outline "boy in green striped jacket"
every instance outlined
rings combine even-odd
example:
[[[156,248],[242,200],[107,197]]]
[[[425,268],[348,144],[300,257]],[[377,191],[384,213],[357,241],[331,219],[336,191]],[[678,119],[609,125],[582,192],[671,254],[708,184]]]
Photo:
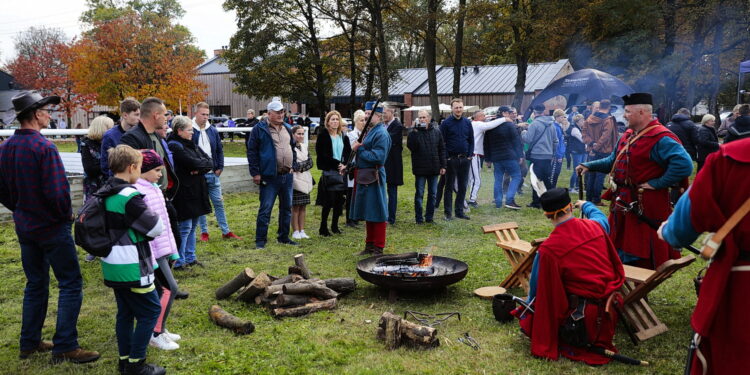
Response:
[[[149,210],[141,195],[133,185],[140,176],[142,157],[140,152],[127,145],[120,145],[109,151],[108,161],[110,169],[115,175],[102,188],[105,196],[106,218],[109,230],[119,236],[110,254],[100,260],[105,284],[113,289],[117,304],[116,330],[119,353],[119,370],[121,374],[157,375],[166,374],[165,368],[145,363],[146,350],[161,309],[158,296],[154,284],[154,269],[157,265],[150,249],[148,242],[161,233],[165,226],[158,215]],[[136,324],[133,330],[134,319]]]

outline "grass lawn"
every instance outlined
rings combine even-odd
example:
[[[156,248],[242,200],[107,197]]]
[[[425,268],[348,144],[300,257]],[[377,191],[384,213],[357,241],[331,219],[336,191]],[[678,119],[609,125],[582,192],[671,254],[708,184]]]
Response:
[[[437,214],[435,224],[416,226],[413,216],[413,185],[409,151],[404,150],[405,185],[400,188],[397,224],[388,228],[386,253],[397,253],[435,248],[434,254],[457,258],[469,264],[469,273],[464,280],[440,292],[404,295],[395,303],[387,303],[387,293],[357,277],[355,264],[360,258],[353,254],[363,247],[364,229],[345,228],[345,234],[328,238],[317,237],[320,209],[308,205],[307,232],[313,237],[295,248],[274,242],[278,214],[274,210],[267,249],[254,250],[255,220],[258,207],[258,193],[225,194],[229,225],[234,232],[244,238],[240,241],[223,241],[214,217],[209,217],[211,242],[198,244],[197,256],[207,267],[176,274],[182,288],[190,292],[190,299],[175,302],[167,324],[169,330],[182,335],[181,349],[169,352],[148,348],[149,360],[166,367],[171,374],[588,374],[593,372],[603,374],[681,374],[690,334],[689,319],[696,300],[691,279],[705,262],[699,261],[677,274],[649,295],[650,305],[669,328],[668,332],[634,347],[622,327],[618,327],[616,345],[624,354],[651,362],[652,367],[642,368],[615,363],[596,368],[562,359],[554,363],[538,359],[529,355],[529,340],[519,332],[517,323],[500,324],[493,319],[491,302],[472,296],[474,288],[500,283],[511,268],[494,243],[494,237],[481,232],[481,225],[511,221],[519,222],[521,238],[528,240],[547,236],[552,229],[540,211],[526,208],[519,211],[496,209],[492,203],[492,172],[485,168],[479,208],[470,210],[471,221],[456,220],[448,222]],[[0,224],[0,260],[6,278],[0,288],[0,373],[9,374],[113,374],[116,370],[118,353],[114,328],[116,309],[112,291],[103,285],[99,263],[84,263],[84,252],[79,251],[84,282],[84,299],[78,324],[79,342],[84,348],[101,351],[102,357],[98,362],[84,365],[63,364],[54,366],[48,364],[49,354],[37,354],[26,360],[17,359],[24,281],[17,240],[11,223]],[[308,265],[317,278],[354,277],[358,283],[357,291],[341,299],[337,310],[316,313],[306,317],[275,320],[262,308],[230,299],[218,302],[223,309],[256,324],[256,333],[239,337],[209,321],[206,311],[215,303],[214,290],[233,277],[244,267],[277,275],[284,275],[295,253],[305,252]],[[438,327],[441,346],[431,350],[400,349],[388,352],[375,337],[378,318],[385,310],[402,314],[406,309],[432,313],[459,311],[462,320],[451,320]],[[43,337],[50,340],[53,334],[57,305],[56,283],[52,282],[50,304]],[[481,350],[474,350],[456,341],[467,331],[481,344]],[[244,145],[237,142],[225,146],[226,156],[244,156]],[[525,188],[525,194],[518,197],[518,203],[524,206],[530,201],[530,188]],[[62,142],[60,151],[75,151],[75,142]],[[560,180],[561,187],[567,183],[571,171],[564,170]],[[316,180],[321,173],[314,169]]]

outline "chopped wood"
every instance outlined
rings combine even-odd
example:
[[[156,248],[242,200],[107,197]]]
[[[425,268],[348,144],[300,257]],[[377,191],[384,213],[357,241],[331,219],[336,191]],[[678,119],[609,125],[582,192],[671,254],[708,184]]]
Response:
[[[301,306],[289,308],[276,308],[272,310],[273,316],[278,318],[287,317],[296,317],[312,313],[321,310],[328,310],[336,308],[336,298],[332,298],[327,300],[316,302],[312,302]]]
[[[221,308],[217,305],[212,305],[209,311],[209,316],[212,321],[219,326],[230,329],[238,334],[248,334],[253,332],[255,328],[253,323],[244,320],[232,315]]]
[[[270,286],[272,282],[266,273],[262,272],[248,285],[239,292],[237,299],[242,301],[249,302],[253,302],[255,297],[264,291],[266,287]]]
[[[294,256],[294,261],[296,266],[300,268],[301,274],[301,276],[305,278],[305,279],[309,279],[311,278],[311,274],[307,266],[304,258],[304,254],[298,254]]]
[[[283,290],[284,294],[297,294],[295,295],[303,294],[312,295],[317,297],[322,300],[334,298],[338,297],[338,293],[322,284],[310,282],[296,282],[298,283],[283,284]]]
[[[251,282],[255,279],[256,275],[254,271],[250,268],[246,268],[234,278],[224,285],[218,288],[215,293],[215,297],[220,300],[228,297],[241,288],[245,286]]]
[[[300,267],[296,266],[289,266],[288,269],[288,274],[292,275],[293,274],[300,275],[300,277],[303,273],[302,269]]]
[[[288,275],[283,277],[276,280],[271,283],[271,285],[278,285],[288,283],[292,283],[303,280],[305,279],[300,275],[298,274],[290,274]]]
[[[278,307],[301,306],[313,302],[318,301],[314,297],[306,295],[299,295],[279,294],[271,304],[271,306]]]
[[[328,279],[323,280],[325,286],[335,291],[340,294],[345,294],[354,291],[356,287],[356,283],[355,279],[351,278],[334,278]]]
[[[389,312],[386,312],[381,315],[378,326],[377,335],[378,339],[384,340],[388,349],[393,349],[402,344],[422,348],[430,348],[439,346],[439,340],[437,336],[437,329],[413,323]]]

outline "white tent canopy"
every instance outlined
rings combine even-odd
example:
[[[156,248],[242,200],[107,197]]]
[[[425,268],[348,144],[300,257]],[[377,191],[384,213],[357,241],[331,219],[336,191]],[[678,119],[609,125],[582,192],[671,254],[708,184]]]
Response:
[[[427,106],[413,106],[405,109],[402,111],[417,111],[424,110],[431,111],[431,106]],[[447,104],[439,103],[439,108],[441,112],[451,112],[451,106]],[[475,106],[465,106],[464,111],[468,113],[473,112],[479,110],[479,106]]]

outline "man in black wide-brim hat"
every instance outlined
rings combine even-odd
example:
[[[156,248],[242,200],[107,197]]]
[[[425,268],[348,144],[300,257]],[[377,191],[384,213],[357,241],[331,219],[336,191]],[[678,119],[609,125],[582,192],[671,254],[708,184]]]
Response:
[[[44,137],[39,131],[49,125],[51,107],[60,103],[59,96],[43,97],[37,92],[24,91],[11,99],[21,126],[11,137],[0,145],[0,202],[12,212],[16,231],[21,249],[21,261],[27,280],[24,294],[19,358],[24,359],[37,352],[52,351],[52,363],[66,362],[83,363],[98,360],[99,353],[81,349],[78,343],[77,321],[82,301],[82,280],[75,245],[71,235],[72,215],[70,189],[63,164],[55,145]],[[49,269],[51,265],[60,289],[59,293],[56,330],[52,342],[40,340],[47,311],[49,291]]]

